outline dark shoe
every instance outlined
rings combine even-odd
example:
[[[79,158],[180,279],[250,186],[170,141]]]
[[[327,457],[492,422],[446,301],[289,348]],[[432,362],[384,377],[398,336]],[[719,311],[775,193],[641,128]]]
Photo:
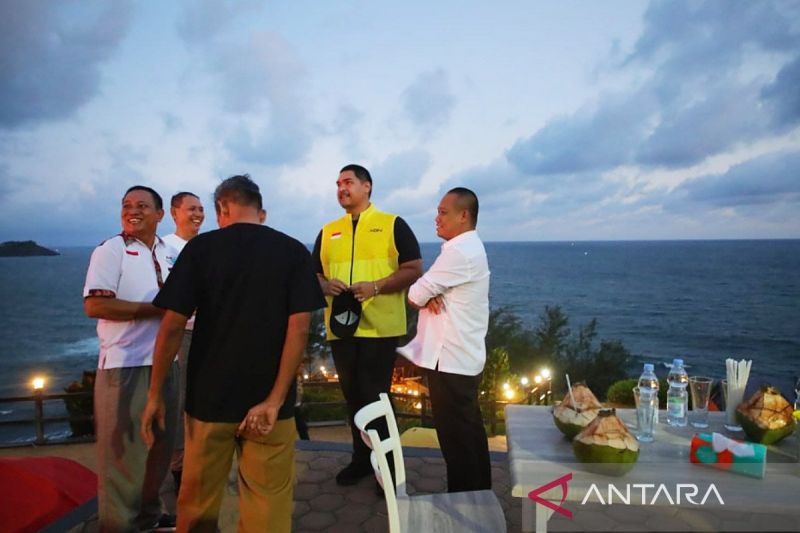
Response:
[[[168,514],[162,514],[155,525],[148,531],[155,532],[169,532],[176,531],[176,516]]]
[[[336,484],[343,486],[348,486],[355,485],[361,479],[373,473],[373,470],[370,464],[360,465],[352,462],[336,475]]]

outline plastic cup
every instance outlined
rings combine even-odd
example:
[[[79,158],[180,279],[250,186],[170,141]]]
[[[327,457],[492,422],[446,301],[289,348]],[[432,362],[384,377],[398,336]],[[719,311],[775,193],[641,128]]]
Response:
[[[713,379],[708,377],[698,376],[693,376],[689,378],[689,387],[692,399],[692,410],[688,413],[689,417],[689,423],[696,428],[708,428],[708,407]]]
[[[724,424],[725,429],[731,432],[740,432],[744,430],[742,428],[738,423],[736,419],[736,409],[743,399],[744,393],[744,388],[732,387],[729,388],[727,379],[723,379],[722,382],[725,400],[726,410],[726,420]]]
[[[654,441],[655,419],[655,414],[657,410],[658,400],[656,392],[648,391],[642,394],[638,386],[633,388],[633,392],[636,405],[637,421],[638,429],[636,436],[640,442],[647,443]]]

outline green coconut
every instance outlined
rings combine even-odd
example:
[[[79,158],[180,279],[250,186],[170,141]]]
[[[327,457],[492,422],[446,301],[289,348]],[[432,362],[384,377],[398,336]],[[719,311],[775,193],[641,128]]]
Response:
[[[766,445],[774,444],[794,432],[796,425],[792,407],[776,388],[765,385],[748,400],[739,404],[736,410],[737,420],[744,430],[749,440]]]
[[[589,470],[607,475],[617,476],[625,474],[632,469],[639,456],[639,443],[619,417],[616,416],[615,409],[600,409],[596,418],[573,439],[573,450],[577,459],[584,464]]]
[[[567,394],[562,402],[553,408],[552,412],[555,424],[558,428],[566,436],[571,439],[586,427],[597,415],[598,411],[603,407],[589,388],[584,383],[576,383],[572,388],[572,394]]]

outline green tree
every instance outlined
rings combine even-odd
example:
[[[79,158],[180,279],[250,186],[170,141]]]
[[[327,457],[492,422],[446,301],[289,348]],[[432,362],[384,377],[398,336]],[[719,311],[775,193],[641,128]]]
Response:
[[[571,382],[584,381],[598,397],[602,398],[612,383],[626,377],[628,367],[631,361],[630,353],[619,340],[608,341],[602,340],[596,348],[597,326],[597,319],[592,319],[589,323],[579,329],[577,337],[566,340],[563,348],[553,360],[558,370],[554,377],[553,387],[557,390],[566,388],[566,382],[563,376],[569,373]]]
[[[528,373],[533,367],[538,354],[535,336],[533,331],[525,327],[522,321],[509,307],[503,306],[490,311],[488,330],[485,342],[487,354],[491,354],[495,349],[502,349],[507,355],[510,370],[518,374]]]
[[[481,399],[486,400],[494,400],[501,399],[500,394],[502,383],[511,380],[513,376],[510,371],[508,353],[504,348],[497,347],[486,353],[487,357],[482,376],[480,388],[481,392]]]

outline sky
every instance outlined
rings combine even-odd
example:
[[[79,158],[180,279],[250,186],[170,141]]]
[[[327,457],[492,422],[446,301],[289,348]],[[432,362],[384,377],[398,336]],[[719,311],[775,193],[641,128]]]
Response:
[[[209,211],[203,230],[216,229],[211,195],[219,181],[246,172],[260,185],[270,225],[309,244],[323,224],[342,215],[334,188],[339,169],[350,162],[367,166],[374,178],[373,201],[378,208],[403,216],[422,242],[435,242],[434,218],[439,200],[453,186],[469,186],[480,198],[479,232],[485,241],[800,238],[800,2],[733,0],[701,1],[448,1],[427,2],[198,0],[169,2],[153,0],[4,0],[0,5],[0,240],[32,240],[51,246],[93,245],[120,231],[119,204],[126,188],[137,183],[152,186],[167,199],[180,190],[193,191]],[[168,234],[175,228],[167,212],[158,232]]]

